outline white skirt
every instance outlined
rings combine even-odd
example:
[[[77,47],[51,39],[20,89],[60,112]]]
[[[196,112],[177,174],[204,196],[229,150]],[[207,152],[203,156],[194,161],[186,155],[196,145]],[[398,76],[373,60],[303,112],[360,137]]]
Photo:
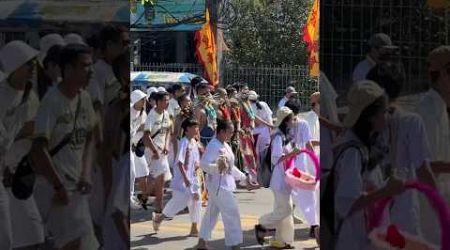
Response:
[[[0,174],[0,249],[10,250],[13,246],[12,245],[12,233],[11,220],[10,211],[9,198],[8,194],[3,185],[2,180],[3,182],[3,178]],[[0,170],[2,170],[1,167]]]
[[[164,174],[164,181],[168,181],[172,179],[172,175],[170,171],[168,156],[163,154],[160,152],[158,160],[152,159],[152,154],[150,150],[146,149],[146,156],[149,168],[149,174],[154,178],[156,178],[161,175]]]
[[[149,175],[149,169],[146,158],[145,156],[141,157],[137,157],[135,153],[133,152],[131,152],[133,159],[132,163],[135,165],[131,167],[134,167],[135,173],[135,178],[137,178],[144,177]]]
[[[9,189],[10,210],[12,225],[13,243],[13,247],[16,248],[40,244],[44,242],[44,228],[42,219],[34,199],[34,196],[32,196],[26,200],[19,200],[15,198]]]

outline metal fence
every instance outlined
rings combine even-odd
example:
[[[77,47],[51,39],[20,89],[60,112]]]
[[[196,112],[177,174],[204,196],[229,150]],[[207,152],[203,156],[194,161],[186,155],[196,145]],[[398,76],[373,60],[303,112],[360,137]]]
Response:
[[[258,66],[249,66],[221,65],[220,86],[224,87],[229,84],[240,82],[247,83],[249,87],[257,92],[261,100],[267,102],[272,109],[275,110],[279,101],[284,96],[284,90],[289,86],[294,86],[299,93],[299,98],[302,103],[302,111],[310,110],[309,97],[312,93],[318,91],[319,88],[317,80],[309,77],[309,66],[292,66],[278,67],[266,65]],[[156,71],[179,72],[187,72],[199,75],[203,75],[203,71],[201,66],[197,64],[150,64],[146,65],[135,65],[132,67],[134,71]]]
[[[383,32],[390,36],[394,44],[400,47],[401,59],[405,66],[407,74],[407,84],[404,90],[405,94],[421,91],[428,87],[428,83],[426,71],[426,56],[434,48],[443,44],[449,44],[450,38],[449,28],[450,20],[450,12],[440,15],[431,11],[424,0],[321,0],[321,16],[320,39],[320,55],[321,69],[328,77],[335,86],[339,93],[343,93],[350,86],[352,72],[357,63],[363,59],[367,51],[367,41],[374,33]]]

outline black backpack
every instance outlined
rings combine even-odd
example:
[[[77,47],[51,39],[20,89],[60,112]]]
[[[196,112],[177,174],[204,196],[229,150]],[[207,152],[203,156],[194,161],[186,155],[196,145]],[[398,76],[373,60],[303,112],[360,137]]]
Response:
[[[367,147],[360,142],[353,140],[342,144],[333,149],[334,160],[331,169],[327,170],[322,170],[321,179],[321,189],[324,190],[321,197],[320,203],[322,207],[327,208],[322,210],[321,215],[321,229],[322,244],[325,249],[335,249],[341,227],[345,219],[336,220],[335,215],[335,172],[337,163],[340,158],[348,149],[353,148],[357,149],[361,156],[362,163],[361,176],[369,164],[369,153]]]
[[[277,132],[271,136],[271,141],[261,153],[259,157],[259,167],[257,173],[257,180],[259,184],[265,188],[269,188],[272,175],[273,171],[273,165],[271,161],[272,142],[276,135],[277,136],[281,136],[284,142],[286,138],[285,137],[281,132]]]

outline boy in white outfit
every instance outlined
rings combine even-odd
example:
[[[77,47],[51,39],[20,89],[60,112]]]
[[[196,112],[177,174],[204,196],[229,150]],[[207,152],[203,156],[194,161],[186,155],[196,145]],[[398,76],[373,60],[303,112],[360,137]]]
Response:
[[[197,225],[200,219],[201,208],[200,193],[198,179],[196,176],[197,168],[199,168],[200,155],[197,142],[195,139],[199,132],[198,121],[189,118],[184,121],[181,126],[183,130],[184,135],[179,144],[177,156],[175,160],[177,164],[174,168],[174,178],[171,183],[173,194],[171,200],[167,203],[162,212],[162,214],[153,220],[155,229],[158,229],[161,222],[168,217],[173,217],[187,206],[189,210],[192,224],[190,234],[190,236],[197,236],[198,232]]]
[[[209,249],[205,241],[211,240],[211,234],[216,224],[220,213],[223,221],[225,233],[225,245],[234,249],[240,249],[238,245],[243,242],[243,238],[238,205],[233,194],[236,188],[236,181],[246,181],[249,189],[254,187],[250,182],[249,176],[241,172],[235,165],[235,157],[231,148],[228,143],[234,132],[234,127],[232,123],[228,121],[219,121],[217,126],[216,135],[207,146],[200,162],[200,166],[203,171],[207,173],[207,184],[209,192],[209,197],[207,209],[202,220],[197,249]]]

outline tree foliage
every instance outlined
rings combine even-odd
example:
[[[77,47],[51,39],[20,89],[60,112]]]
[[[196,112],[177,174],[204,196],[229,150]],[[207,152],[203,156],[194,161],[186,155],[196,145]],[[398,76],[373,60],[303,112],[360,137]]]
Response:
[[[224,37],[227,44],[230,49],[224,56],[225,61],[229,63],[238,63],[242,65],[268,64],[275,65],[307,65],[307,55],[306,46],[303,41],[303,28],[307,20],[312,3],[312,0],[256,0],[252,1],[244,0],[230,0],[237,11],[233,25],[224,30]]]

